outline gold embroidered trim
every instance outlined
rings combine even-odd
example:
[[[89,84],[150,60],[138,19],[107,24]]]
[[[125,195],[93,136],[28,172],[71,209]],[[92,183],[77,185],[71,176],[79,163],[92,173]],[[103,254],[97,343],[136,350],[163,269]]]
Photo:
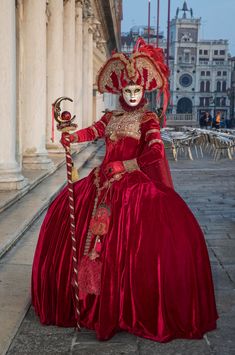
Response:
[[[127,172],[131,172],[135,170],[139,170],[139,166],[138,165],[136,157],[135,159],[127,160],[123,161],[123,166],[124,164],[125,169]]]
[[[163,143],[162,140],[158,139],[154,139],[150,141],[148,145],[150,146],[155,143],[161,143],[162,144]]]
[[[139,140],[141,135],[140,127],[140,123],[144,112],[143,110],[137,110],[133,112],[124,112],[123,115],[119,116],[112,116],[106,128],[105,132],[106,136],[110,138],[110,140],[115,141],[116,141],[120,138],[128,136]]]
[[[145,137],[146,139],[148,135],[154,133],[160,133],[160,130],[158,129],[151,129],[147,131],[145,135]]]
[[[104,127],[105,129],[107,125],[104,121],[100,120],[100,123],[102,123]]]
[[[91,127],[95,134],[95,139],[99,137],[99,134],[95,126],[93,124]]]

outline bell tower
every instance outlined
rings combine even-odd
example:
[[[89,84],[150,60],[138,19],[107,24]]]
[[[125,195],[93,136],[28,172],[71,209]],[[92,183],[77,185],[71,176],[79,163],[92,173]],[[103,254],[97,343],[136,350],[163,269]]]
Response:
[[[184,1],[182,8],[177,8],[175,17],[171,20],[170,29],[170,40],[171,46],[170,51],[170,55],[172,59],[171,64],[172,81],[171,82],[171,93],[173,105],[172,113],[195,113],[195,100],[196,80],[197,49],[199,38],[199,34],[201,19],[194,17],[193,9],[188,7],[187,1]]]

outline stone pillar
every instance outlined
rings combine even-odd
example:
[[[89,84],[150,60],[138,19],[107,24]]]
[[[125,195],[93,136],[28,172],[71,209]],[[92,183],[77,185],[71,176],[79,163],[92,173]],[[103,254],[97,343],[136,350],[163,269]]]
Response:
[[[47,149],[50,149],[51,152],[63,152],[64,154],[64,149],[59,142],[61,135],[56,129],[56,123],[55,123],[54,143],[52,143],[51,138],[52,127],[51,112],[51,106],[54,101],[59,97],[64,96],[64,67],[63,69],[64,62],[63,57],[64,53],[63,48],[63,0],[50,0],[48,5],[48,9],[49,17],[47,29],[47,141]]]
[[[1,9],[0,14],[0,76],[0,93],[1,91],[0,100],[1,128],[0,131],[0,190],[22,189],[27,182],[20,173],[20,168],[16,160],[16,40],[15,7],[15,0],[1,0],[0,5]]]
[[[71,98],[71,99],[75,100],[75,0],[66,0],[64,7],[64,95]],[[71,112],[72,116],[74,113],[74,104],[69,103],[67,109]]]
[[[93,31],[91,22],[91,18],[88,17],[84,22],[83,29],[83,93],[84,91],[83,98],[83,127],[88,126],[92,124],[94,119],[93,116]]]
[[[77,118],[76,122],[79,129],[83,127],[83,90],[83,0],[76,0],[76,10],[75,33],[75,88],[75,113]]]
[[[46,117],[47,113],[46,80],[46,0],[24,0],[24,19],[23,23],[24,37],[24,44],[23,87],[23,100],[22,109],[23,131],[23,164],[25,169],[48,169],[52,167],[52,163],[48,156],[45,148],[46,138]]]

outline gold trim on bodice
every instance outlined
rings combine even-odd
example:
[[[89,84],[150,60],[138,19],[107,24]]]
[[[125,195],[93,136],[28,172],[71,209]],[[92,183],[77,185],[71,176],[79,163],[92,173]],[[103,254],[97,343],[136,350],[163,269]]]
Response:
[[[105,131],[105,135],[111,139],[109,140],[116,141],[121,138],[126,137],[131,137],[135,139],[139,140],[141,136],[140,123],[142,118],[145,111],[144,109],[140,109],[142,110],[138,110],[131,112],[124,112],[126,111],[118,112],[114,112],[107,126]]]

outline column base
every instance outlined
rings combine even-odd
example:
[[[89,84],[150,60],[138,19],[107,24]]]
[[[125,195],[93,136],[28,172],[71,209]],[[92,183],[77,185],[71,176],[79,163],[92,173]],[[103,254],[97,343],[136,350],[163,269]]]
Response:
[[[14,173],[8,172],[10,173],[4,172],[5,173],[0,172],[0,191],[20,190],[24,189],[25,188],[28,186],[28,179],[19,173]]]
[[[51,170],[55,167],[54,166],[53,162],[49,159],[47,154],[25,154],[23,157],[23,168],[26,170]]]
[[[46,143],[46,148],[49,154],[65,154],[65,150],[61,144],[59,143],[48,143],[47,145]]]

